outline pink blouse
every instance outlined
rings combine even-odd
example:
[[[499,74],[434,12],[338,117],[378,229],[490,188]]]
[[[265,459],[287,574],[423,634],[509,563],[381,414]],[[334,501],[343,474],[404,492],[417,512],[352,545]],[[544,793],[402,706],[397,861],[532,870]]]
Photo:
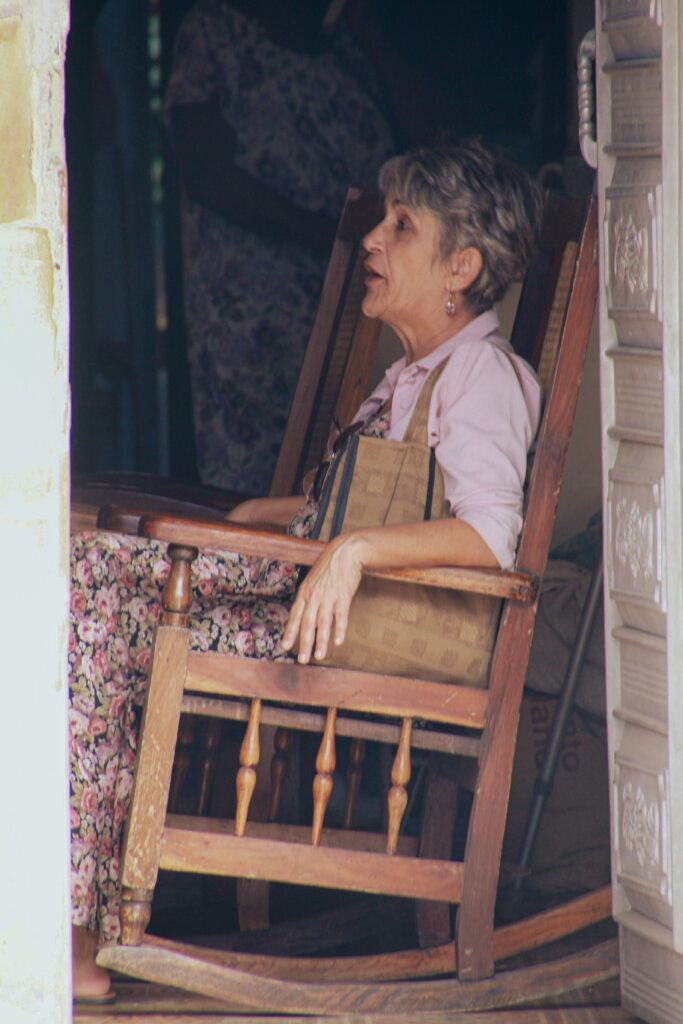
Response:
[[[470,322],[465,328],[423,358],[407,366],[405,356],[389,367],[382,381],[361,407],[356,418],[364,418],[391,396],[391,427],[387,437],[392,440],[402,440],[419,393],[430,371],[447,357],[448,362],[435,387],[431,400],[428,423],[428,444],[433,447],[444,477],[445,491],[452,515],[472,525],[492,551],[502,568],[512,568],[522,520],[523,490],[527,466],[527,455],[537,432],[541,409],[541,388],[535,373],[523,359],[513,356],[519,372],[519,380],[504,349],[512,354],[510,343],[500,336],[498,317],[491,309]]]

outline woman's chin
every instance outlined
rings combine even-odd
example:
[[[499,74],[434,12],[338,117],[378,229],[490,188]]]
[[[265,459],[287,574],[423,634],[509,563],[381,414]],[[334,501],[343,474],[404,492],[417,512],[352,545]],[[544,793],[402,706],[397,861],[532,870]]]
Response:
[[[370,319],[377,318],[381,319],[382,307],[382,303],[378,302],[376,297],[372,293],[368,292],[362,302],[361,307],[363,314]]]

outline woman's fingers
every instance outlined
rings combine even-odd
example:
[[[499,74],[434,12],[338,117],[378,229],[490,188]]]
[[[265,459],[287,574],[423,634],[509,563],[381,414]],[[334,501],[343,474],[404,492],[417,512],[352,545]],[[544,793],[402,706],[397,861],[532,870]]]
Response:
[[[328,651],[333,618],[333,614],[326,609],[320,608],[316,620],[315,635],[315,639],[313,648],[316,659],[323,659],[326,655]]]
[[[287,651],[291,650],[295,645],[299,630],[305,604],[300,592],[299,592],[291,608],[287,624],[281,642],[282,648]]]
[[[346,632],[351,602],[360,582],[361,571],[357,559],[350,555],[343,541],[332,543],[311,570],[300,587],[292,607],[281,645],[286,650],[292,650],[298,637],[298,659],[300,663],[307,664],[314,655],[317,660],[327,656],[331,640],[338,646],[343,642]]]
[[[334,646],[341,646],[345,640],[348,624],[348,620],[350,608],[350,603],[338,605],[335,613],[334,632]]]
[[[328,621],[327,630],[329,636],[329,620],[325,612],[321,607],[319,602],[314,599],[307,602],[302,618],[299,634],[299,649],[298,660],[302,663],[308,663],[314,652],[317,658],[325,656],[319,653],[322,646],[322,640],[325,629],[325,621]]]
[[[334,599],[328,594],[324,600],[314,592],[304,595],[300,592],[293,605],[281,644],[285,650],[290,650],[294,647],[298,635],[298,659],[300,663],[308,663],[313,656],[317,659],[322,659],[327,655],[332,635],[336,646],[342,643],[346,632],[350,598],[345,599],[337,595]]]

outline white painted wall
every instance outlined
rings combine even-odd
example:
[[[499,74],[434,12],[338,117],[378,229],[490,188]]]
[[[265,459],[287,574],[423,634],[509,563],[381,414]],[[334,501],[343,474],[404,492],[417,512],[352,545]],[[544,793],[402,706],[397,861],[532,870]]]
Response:
[[[2,838],[0,842],[0,1021],[4,1024],[61,1024],[71,1019],[69,952],[68,793],[66,746],[66,620],[68,597],[68,418],[67,262],[65,228],[65,168],[63,122],[63,66],[68,0],[0,0],[0,338],[3,372],[0,376],[0,539],[2,554],[2,655],[3,705],[0,720],[0,778],[2,782]]]

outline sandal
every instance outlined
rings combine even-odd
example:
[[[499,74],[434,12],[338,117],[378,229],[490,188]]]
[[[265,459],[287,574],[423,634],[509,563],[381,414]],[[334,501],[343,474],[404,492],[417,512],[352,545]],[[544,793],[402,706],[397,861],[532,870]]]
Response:
[[[101,994],[83,995],[73,996],[73,1006],[85,1006],[108,1005],[116,1002],[117,994],[112,988],[110,990]]]

